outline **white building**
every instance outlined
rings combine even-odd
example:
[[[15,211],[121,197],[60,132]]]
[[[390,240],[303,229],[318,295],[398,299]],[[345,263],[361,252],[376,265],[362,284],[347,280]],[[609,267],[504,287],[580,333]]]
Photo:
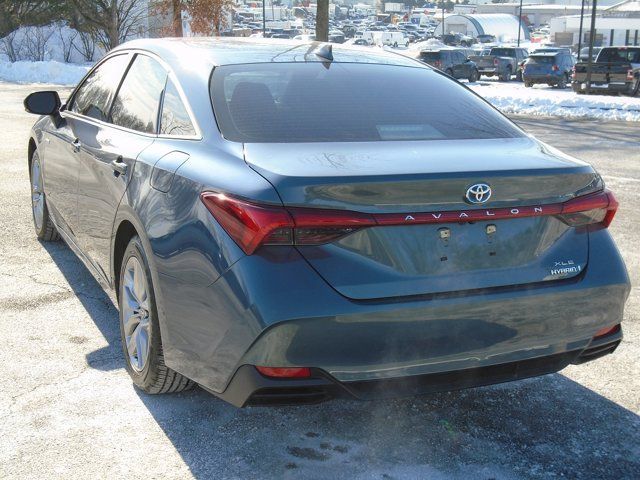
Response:
[[[640,45],[640,0],[627,0],[617,5],[601,8],[599,2],[596,13],[596,31],[595,46],[623,45]],[[550,40],[559,45],[577,46],[580,23],[580,15],[572,15],[555,18],[550,21]],[[582,45],[588,44],[590,36],[590,23],[591,17],[590,14],[585,13],[583,25],[583,34]]]
[[[474,37],[484,34],[494,35],[500,41],[508,42],[517,40],[518,35],[518,29],[520,29],[520,37],[522,41],[528,41],[530,37],[528,29],[523,24],[519,24],[517,16],[507,14],[454,14],[445,15],[444,24],[444,29],[445,33],[460,33]],[[442,34],[442,21],[436,28],[435,34],[438,35]],[[435,20],[441,20],[437,15]]]

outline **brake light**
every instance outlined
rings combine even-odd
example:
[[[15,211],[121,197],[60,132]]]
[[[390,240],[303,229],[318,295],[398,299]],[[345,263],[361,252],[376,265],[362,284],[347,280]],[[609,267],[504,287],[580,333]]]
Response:
[[[434,66],[439,69],[441,68],[442,64],[443,63],[439,60],[435,60],[437,61],[434,61]]]
[[[600,192],[576,198],[564,203],[559,218],[568,225],[575,227],[594,224],[606,229],[611,223],[616,213],[618,207],[618,203],[611,191],[605,190]]]
[[[256,366],[255,368],[263,375],[270,377],[281,378],[307,378],[311,377],[311,373],[309,368],[305,367],[272,367]]]
[[[573,67],[572,68],[572,79],[576,79],[576,70],[575,66]]]
[[[553,65],[552,68],[553,71],[559,71],[559,66],[557,65]]]
[[[630,68],[627,72],[627,76],[626,77],[627,81],[633,81],[634,77],[634,71],[631,69]]]
[[[203,203],[224,229],[249,256],[261,245],[314,245],[328,243],[351,233],[360,228],[373,226],[377,223],[371,215],[356,212],[292,207],[285,209],[284,207],[259,205],[217,193],[206,192],[200,195]]]
[[[493,64],[495,65],[493,66],[497,66],[499,65],[499,61],[498,59],[494,59]]]
[[[604,190],[599,192],[575,198],[567,202],[535,206],[459,210],[411,213],[392,213],[370,214],[344,210],[340,210],[262,205],[246,201],[220,193],[206,192],[201,194],[201,201],[229,235],[247,255],[252,255],[261,245],[319,245],[332,242],[361,229],[376,226],[389,226],[452,223],[554,215],[568,225],[574,227],[592,225],[596,228],[608,228],[619,206],[612,192]]]

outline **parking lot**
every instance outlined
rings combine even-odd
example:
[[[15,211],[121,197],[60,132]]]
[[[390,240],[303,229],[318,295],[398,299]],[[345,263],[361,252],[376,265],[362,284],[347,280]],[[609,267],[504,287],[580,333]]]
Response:
[[[373,479],[471,478],[486,479],[555,478],[640,478],[640,248],[640,123],[515,117],[521,127],[553,146],[594,164],[621,204],[611,230],[626,261],[633,286],[623,324],[625,339],[615,354],[585,365],[568,367],[560,373],[511,384],[391,401],[361,402],[341,400],[314,406],[236,409],[199,389],[168,396],[149,396],[134,389],[123,366],[116,307],[65,243],[39,244],[33,232],[26,156],[27,134],[35,118],[23,112],[22,100],[35,86],[0,83],[0,379],[0,478],[275,478],[352,478]]]

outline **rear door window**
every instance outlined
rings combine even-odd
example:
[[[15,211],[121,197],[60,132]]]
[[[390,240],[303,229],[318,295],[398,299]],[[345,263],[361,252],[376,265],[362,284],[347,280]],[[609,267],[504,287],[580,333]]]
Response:
[[[167,81],[167,72],[157,61],[147,56],[138,54],[131,65],[117,94],[111,109],[110,119],[113,124],[145,133],[157,133],[158,115],[161,95]]]
[[[129,54],[123,54],[114,56],[108,59],[96,68],[87,78],[75,93],[70,109],[73,112],[102,121],[107,121],[107,115],[110,104],[116,89],[129,62],[130,58]]]

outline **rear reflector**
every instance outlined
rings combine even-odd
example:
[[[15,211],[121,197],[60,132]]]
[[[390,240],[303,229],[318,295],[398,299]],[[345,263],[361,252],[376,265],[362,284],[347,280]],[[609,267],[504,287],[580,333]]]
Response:
[[[311,375],[310,369],[306,367],[272,367],[256,366],[255,368],[263,375],[270,377],[279,378],[309,378]]]
[[[378,226],[454,223],[554,215],[568,225],[574,227],[592,225],[596,228],[608,228],[617,210],[618,203],[610,190],[602,191],[575,198],[567,202],[548,205],[414,213],[368,214],[354,211],[262,205],[246,201],[220,193],[204,192],[201,197],[203,203],[224,229],[246,254],[250,255],[262,245],[316,245],[329,243],[363,228]]]
[[[616,324],[616,325],[608,327],[603,328],[597,331],[593,338],[596,339],[615,333],[619,332],[621,327],[620,328],[620,324]]]

